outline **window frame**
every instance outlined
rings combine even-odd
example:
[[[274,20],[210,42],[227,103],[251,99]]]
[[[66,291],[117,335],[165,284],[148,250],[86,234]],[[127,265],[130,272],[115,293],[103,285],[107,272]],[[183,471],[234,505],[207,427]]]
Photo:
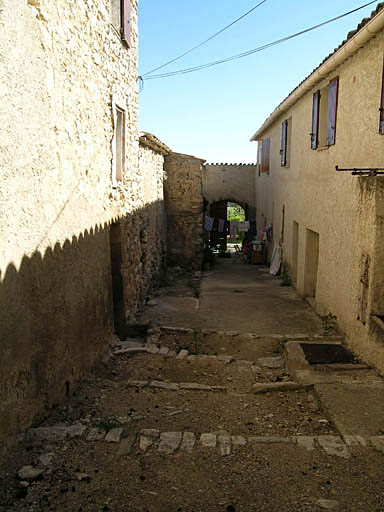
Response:
[[[264,174],[268,174],[269,176],[270,170],[270,138],[264,138],[266,139],[262,139],[261,160],[261,173]]]
[[[339,90],[339,76],[336,76],[329,81],[328,85],[318,90],[313,94],[312,113],[312,130],[310,134],[311,138],[311,149],[315,150],[324,148],[328,148],[336,144],[337,121]],[[322,100],[325,96],[327,100],[326,109],[326,114],[322,113]],[[325,138],[325,143],[321,144],[321,143]],[[325,120],[325,115],[327,116]]]
[[[118,100],[113,102],[113,128],[112,151],[112,185],[116,186],[120,183],[124,182],[126,170],[126,137],[127,131],[126,127],[127,117],[127,109],[125,103]]]
[[[111,24],[112,26],[118,34],[122,42],[127,48],[131,48],[132,18],[132,7],[131,0],[111,0],[110,5],[110,12]],[[116,22],[119,18],[118,24],[117,26]]]

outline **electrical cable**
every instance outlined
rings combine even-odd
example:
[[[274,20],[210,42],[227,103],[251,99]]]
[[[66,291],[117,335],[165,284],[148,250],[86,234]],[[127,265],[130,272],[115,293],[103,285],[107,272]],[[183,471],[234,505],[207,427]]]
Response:
[[[301,31],[277,40],[239,54],[234,55],[223,59],[200,65],[194,67],[176,70],[175,71],[146,77],[146,80],[151,80],[170,77],[190,73],[211,67],[234,60],[240,59],[282,43],[329,24],[354,13],[364,8],[377,2],[377,0],[373,0],[357,8],[330,19]]]
[[[247,16],[267,1],[268,0],[262,0],[262,1],[238,18],[208,38],[180,55],[165,63],[143,74],[142,77],[146,78],[145,77],[169,65],[170,64],[175,62],[185,56],[191,53],[216,37],[235,24]]]

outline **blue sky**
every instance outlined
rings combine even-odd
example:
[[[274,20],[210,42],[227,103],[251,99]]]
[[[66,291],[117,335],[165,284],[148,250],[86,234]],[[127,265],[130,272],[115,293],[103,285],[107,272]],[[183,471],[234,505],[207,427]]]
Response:
[[[204,158],[209,162],[254,162],[256,158],[256,143],[248,142],[251,136],[282,99],[322,61],[364,17],[369,15],[378,2],[345,18],[298,38],[245,58],[193,73],[169,78],[145,81],[143,90],[140,94],[140,129],[152,132],[175,151]],[[192,2],[185,0],[139,0],[139,73],[143,74],[201,42],[257,4],[257,0],[196,0]],[[370,0],[268,0],[264,4],[231,28],[194,52],[160,71],[171,71],[212,61],[248,50],[296,32],[353,9]]]

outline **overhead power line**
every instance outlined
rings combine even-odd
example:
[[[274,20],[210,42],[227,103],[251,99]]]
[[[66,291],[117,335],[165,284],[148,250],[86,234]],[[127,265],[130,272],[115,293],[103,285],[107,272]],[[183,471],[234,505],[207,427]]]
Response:
[[[176,70],[172,72],[164,73],[145,77],[148,80],[157,79],[170,77],[195,72],[224,63],[246,57],[255,53],[257,53],[276,45],[280,44],[309,32],[310,32],[352,14],[364,8],[377,2],[377,0],[373,0],[359,7],[335,17],[305,29],[301,31],[277,40],[239,54],[234,55],[226,58],[193,67]]]
[[[213,39],[250,14],[268,0],[263,0],[252,8],[242,15],[205,40],[176,57],[169,61],[149,71],[142,75],[143,78],[161,69],[191,53]]]

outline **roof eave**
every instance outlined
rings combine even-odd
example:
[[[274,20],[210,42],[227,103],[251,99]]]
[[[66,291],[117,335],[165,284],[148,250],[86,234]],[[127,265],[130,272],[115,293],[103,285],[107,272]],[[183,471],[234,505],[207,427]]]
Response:
[[[384,10],[382,10],[374,17],[350,39],[333,54],[322,64],[309,75],[272,113],[250,139],[250,141],[255,141],[259,140],[267,129],[285,112],[295,103],[317,84],[333,71],[347,59],[363,46],[382,29],[384,28]]]

